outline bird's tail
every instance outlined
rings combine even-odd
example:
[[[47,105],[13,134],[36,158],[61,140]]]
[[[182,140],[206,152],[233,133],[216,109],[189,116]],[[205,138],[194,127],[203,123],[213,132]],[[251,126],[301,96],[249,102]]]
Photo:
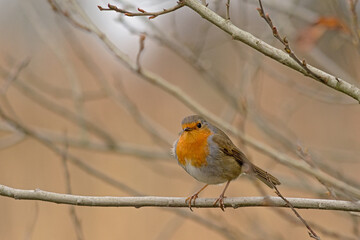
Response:
[[[251,164],[251,169],[252,174],[250,175],[253,175],[264,183],[271,188],[274,188],[274,185],[279,185],[281,184],[279,180],[278,179],[267,172],[258,167],[253,164]]]

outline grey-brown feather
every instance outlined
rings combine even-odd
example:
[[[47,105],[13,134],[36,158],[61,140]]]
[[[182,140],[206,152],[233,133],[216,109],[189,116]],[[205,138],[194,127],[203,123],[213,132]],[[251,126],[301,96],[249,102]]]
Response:
[[[274,188],[275,185],[279,185],[281,184],[279,180],[275,177],[267,172],[258,167],[253,164],[252,165],[252,170],[254,175],[260,180],[264,183],[271,188]]]
[[[269,187],[272,188],[276,185],[280,185],[281,184],[279,180],[275,177],[269,173],[263,170],[252,163],[248,160],[244,153],[237,148],[228,137],[228,136],[219,129],[217,129],[217,134],[213,137],[213,141],[218,144],[218,145],[221,149],[221,150],[225,155],[232,156],[241,167],[242,165],[243,172],[254,176],[260,180],[264,183]],[[227,146],[225,147],[220,147],[222,146]]]

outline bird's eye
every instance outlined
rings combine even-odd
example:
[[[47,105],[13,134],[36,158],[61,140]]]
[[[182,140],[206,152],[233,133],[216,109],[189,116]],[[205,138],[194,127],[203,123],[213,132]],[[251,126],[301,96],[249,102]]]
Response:
[[[201,128],[202,124],[200,123],[198,123],[197,126],[199,128]]]

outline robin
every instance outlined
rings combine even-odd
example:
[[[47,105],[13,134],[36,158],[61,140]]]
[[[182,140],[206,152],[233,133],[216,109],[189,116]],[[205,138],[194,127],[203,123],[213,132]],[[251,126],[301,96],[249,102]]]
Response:
[[[195,204],[195,200],[198,198],[198,194],[206,188],[210,184],[218,184],[226,182],[225,187],[218,199],[214,203],[214,207],[218,203],[220,208],[224,211],[224,205],[223,201],[225,192],[231,181],[235,179],[242,173],[246,173],[254,176],[271,188],[274,188],[274,185],[280,185],[280,181],[275,177],[251,163],[244,154],[239,150],[225,133],[221,130],[207,121],[202,117],[198,115],[193,115],[184,118],[182,121],[182,130],[179,137],[175,142],[173,146],[173,153],[179,164],[183,167],[185,171],[200,182],[207,183],[198,192],[187,198],[185,202],[189,204],[190,211],[192,202]]]

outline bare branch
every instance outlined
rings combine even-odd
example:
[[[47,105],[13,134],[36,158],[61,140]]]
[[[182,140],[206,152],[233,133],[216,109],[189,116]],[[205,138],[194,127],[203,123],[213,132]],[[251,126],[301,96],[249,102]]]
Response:
[[[196,0],[183,0],[186,6],[190,7],[192,9],[204,18],[212,23],[230,35],[231,35],[234,40],[240,41],[246,44],[267,56],[297,71],[318,81],[320,80],[316,77],[320,78],[322,83],[355,99],[360,103],[360,89],[356,86],[349,83],[335,76],[329,74],[323,71],[308,64],[305,64],[309,70],[315,74],[314,76],[308,72],[286,53],[281,50],[277,49],[257,38],[251,34],[238,28],[238,27],[223,18],[204,6]]]
[[[26,57],[28,58],[23,59],[20,63],[15,66],[13,70],[9,71],[9,73],[5,74],[6,75],[6,80],[2,85],[0,89],[0,97],[4,103],[5,106],[8,110],[14,117],[18,117],[15,110],[12,106],[12,105],[7,96],[7,91],[10,86],[16,81],[23,70],[28,66],[30,62],[30,58]],[[16,143],[16,139],[15,137],[15,141]]]
[[[114,5],[108,4],[108,8],[104,8],[100,6],[98,6],[99,10],[102,11],[113,11],[125,14],[127,16],[131,16],[129,17],[136,16],[149,16],[149,19],[152,19],[160,15],[166,14],[174,11],[184,6],[184,3],[180,2],[177,2],[179,3],[175,6],[171,8],[167,9],[163,9],[162,11],[156,12],[148,12],[140,8],[138,8],[138,13],[131,12],[119,8]]]
[[[84,117],[78,113],[70,110],[54,101],[43,94],[43,93],[36,90],[31,86],[27,83],[18,81],[14,81],[14,86],[24,94],[37,103],[41,106],[49,110],[75,124],[78,125],[80,118],[81,120],[81,124],[89,131],[93,133],[104,140],[109,146],[113,146],[115,141],[112,136],[105,131],[100,127],[94,123]]]
[[[9,87],[12,83],[13,81],[17,80],[18,77],[22,70],[27,67],[30,62],[30,58],[25,58],[24,60],[20,62],[18,66],[16,66],[15,70],[9,74],[9,75],[5,83],[1,86],[0,91],[0,95],[5,95],[5,94]]]
[[[0,195],[20,200],[37,200],[50,202],[60,204],[65,204],[82,206],[103,207],[134,207],[138,208],[143,207],[177,207],[188,208],[188,204],[185,202],[185,198],[175,197],[158,197],[154,196],[134,197],[112,197],[108,196],[102,197],[86,196],[63,194],[45,191],[39,189],[31,190],[25,190],[13,188],[4,185],[0,185]],[[288,200],[295,208],[304,209],[336,210],[341,211],[347,211],[360,212],[360,202],[355,202],[335,200],[314,199],[300,198],[288,198]],[[241,197],[237,198],[224,198],[224,206],[227,207],[237,208],[242,207],[288,207],[286,202],[285,202],[279,197]],[[196,202],[193,206],[195,208],[219,208],[213,204],[216,199],[212,198],[198,198]]]
[[[33,128],[32,132],[36,137],[55,144],[63,144],[67,143],[70,147],[89,150],[89,151],[110,152],[123,155],[127,155],[132,156],[143,159],[156,161],[160,161],[170,159],[171,155],[169,150],[157,150],[151,147],[123,142],[116,142],[114,146],[109,145],[101,141],[88,139],[84,140],[83,137],[71,136],[69,135],[66,139],[62,134],[55,132],[42,129]],[[12,145],[17,143],[25,139],[23,131],[17,131],[20,129],[15,129],[7,124],[0,124],[0,129],[13,132],[13,134],[9,137],[2,137],[0,141],[0,149],[5,148]]]
[[[289,54],[289,56],[293,59],[310,75],[320,81],[324,81],[307,67],[306,61],[304,60],[301,61],[290,47],[290,45],[286,37],[282,38],[279,33],[277,29],[273,24],[268,14],[266,14],[263,8],[261,0],[259,0],[259,2],[260,8],[257,9],[260,15],[267,23],[272,30],[273,34],[273,36],[281,42],[285,47],[285,52]]]
[[[173,135],[169,133],[169,131],[155,122],[137,107],[137,106],[127,94],[121,80],[115,82],[116,91],[109,87],[104,82],[104,87],[109,96],[115,103],[124,107],[129,113],[133,118],[137,124],[145,130],[153,139],[156,144],[160,146],[166,147],[166,149],[172,146]]]
[[[62,9],[56,1],[52,0],[48,0],[48,2],[52,8],[54,12],[59,13],[61,15],[62,15],[68,19],[70,23],[74,25],[74,26],[82,29],[86,31],[90,31],[90,29],[86,26],[82,24],[75,20],[71,14],[67,11]]]
[[[133,195],[140,195],[140,193],[134,189],[125,184],[110,177],[106,174],[91,166],[89,164],[73,155],[67,154],[67,159],[72,163],[77,166],[84,171],[97,178],[126,192]],[[22,125],[16,121],[8,117],[0,107],[0,116],[9,124],[14,128],[23,133],[35,139],[47,147],[60,156],[64,156],[64,151],[55,145],[47,139],[42,137],[37,134],[32,130]]]

